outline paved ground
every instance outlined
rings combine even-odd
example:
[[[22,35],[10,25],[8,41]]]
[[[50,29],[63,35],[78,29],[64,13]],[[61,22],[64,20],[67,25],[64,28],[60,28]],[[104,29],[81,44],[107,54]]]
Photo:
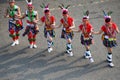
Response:
[[[95,63],[91,64],[88,62],[90,61],[83,58],[84,49],[82,45],[80,43],[79,36],[80,38],[80,33],[75,33],[75,36],[73,40],[73,47],[74,57],[69,57],[64,53],[65,49],[65,42],[67,41],[59,39],[60,35],[61,29],[54,30],[56,31],[56,37],[54,40],[55,44],[53,53],[48,53],[47,50],[47,44],[45,39],[43,36],[43,27],[40,27],[40,32],[38,35],[37,39],[38,49],[29,49],[28,46],[27,37],[22,37],[21,35],[20,41],[20,45],[13,47],[10,46],[11,42],[11,40],[8,36],[8,30],[7,32],[8,26],[7,21],[8,20],[3,18],[3,14],[4,10],[7,5],[6,0],[0,0],[0,80],[120,80],[120,45],[120,34],[116,36],[118,36],[118,47],[114,48],[113,61],[115,65],[115,67],[114,68],[110,68],[108,67],[106,61],[105,63],[106,57],[106,50],[102,44],[101,40],[100,39],[100,35],[95,35],[94,37],[94,41],[95,43],[91,47],[92,54],[95,60]],[[103,9],[107,11],[111,10],[114,12],[112,16],[114,22],[115,21],[119,27],[120,29],[120,0],[33,0],[33,4],[35,5],[35,9],[39,11],[39,17],[43,16],[42,9],[38,6],[43,2],[47,3],[47,1],[50,3],[50,6],[52,14],[55,15],[56,19],[56,25],[60,24],[59,23],[59,20],[61,16],[61,11],[57,7],[59,3],[70,4],[71,4],[70,12],[71,16],[73,16],[75,20],[76,28],[80,24],[83,14],[82,16],[83,9],[87,9],[90,10],[90,21],[94,27],[95,31],[99,30],[100,26],[104,23],[103,20],[103,15],[101,10]],[[21,7],[23,13],[24,11],[25,13],[26,5],[26,4],[24,0],[17,0],[17,4]],[[23,33],[23,31],[20,32]]]

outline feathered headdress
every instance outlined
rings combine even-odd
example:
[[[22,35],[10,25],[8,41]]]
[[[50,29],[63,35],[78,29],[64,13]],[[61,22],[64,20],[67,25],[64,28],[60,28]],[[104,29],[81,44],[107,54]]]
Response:
[[[83,13],[83,19],[89,19],[89,10],[88,10],[84,12]]]
[[[34,6],[32,4],[32,0],[26,0],[27,5],[30,6]]]
[[[42,5],[40,5],[41,9],[42,7],[45,13],[46,11],[49,12],[50,11],[49,6],[49,2],[46,6],[45,3],[42,3]]]
[[[70,6],[71,5],[64,6],[64,4],[62,4],[57,7],[61,7],[59,8],[62,9],[62,13],[65,14],[67,14],[69,12],[68,9]]]
[[[107,14],[103,9],[104,18],[106,19],[107,18],[111,18],[111,14],[114,13],[112,11],[108,11]]]

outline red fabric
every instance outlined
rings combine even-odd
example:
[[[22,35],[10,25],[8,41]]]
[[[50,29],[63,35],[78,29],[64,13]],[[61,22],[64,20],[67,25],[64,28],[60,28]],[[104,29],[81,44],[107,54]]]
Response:
[[[34,36],[33,35],[31,31],[28,35],[28,39],[30,39]]]
[[[19,39],[19,36],[16,36],[16,39]],[[16,34],[19,34],[19,31],[17,31]]]
[[[45,22],[45,16],[43,16],[43,18],[42,16],[40,20],[43,22]]]
[[[46,27],[46,30],[52,30],[53,28],[49,25],[46,23],[46,17],[44,15],[42,18],[41,16],[41,21],[45,23]],[[50,16],[50,22],[51,20],[50,24],[53,24],[55,21],[55,17],[54,16]]]
[[[12,29],[8,32],[10,32],[10,34],[14,34],[15,30],[14,32],[14,29]]]
[[[69,26],[69,27],[73,25],[72,22],[73,24],[73,18],[72,17],[68,17],[67,19],[67,23]],[[65,22],[63,18],[59,21],[63,24],[65,23]]]
[[[71,29],[69,29],[73,24],[73,18],[69,16],[67,19],[67,25],[63,18],[59,21],[63,24],[63,27],[65,27],[67,32],[71,32]]]
[[[91,24],[89,23],[88,23],[85,29],[87,33],[90,33],[91,32],[93,28]],[[84,27],[82,23],[79,27],[79,28],[83,33],[83,27]]]
[[[34,42],[33,40],[33,44],[36,44],[35,40]]]
[[[34,33],[33,38],[36,39],[36,34],[35,35]],[[32,44],[36,44],[36,40],[32,42],[34,43]]]
[[[35,35],[34,33],[33,38],[36,38],[36,34]]]
[[[17,41],[19,38],[19,36],[16,36]]]
[[[14,42],[16,39],[15,37],[12,38]]]
[[[32,33],[29,33],[28,35],[28,39],[32,39]],[[29,41],[29,44],[33,44],[33,41]]]
[[[105,25],[104,24],[101,28],[102,31],[106,33],[107,33],[107,29]],[[114,23],[112,23],[112,27],[114,31],[115,30],[117,29],[117,25]]]
[[[13,35],[15,33],[14,29],[12,29],[8,32],[11,32],[9,33]],[[17,38],[18,39],[20,38],[17,36],[12,38],[14,42]],[[16,33],[17,33],[17,32],[16,31]]]
[[[34,34],[30,33],[28,35],[28,39],[35,39],[36,38],[36,34],[32,35]],[[36,41],[29,41],[30,44],[36,44]]]
[[[88,38],[89,37],[91,32],[93,29],[92,25],[89,23],[88,22],[87,26],[83,26],[83,24],[80,25],[79,28],[82,32],[82,33],[84,36],[84,37]]]
[[[28,6],[29,7],[33,7],[33,5],[29,3]]]
[[[50,20],[53,24],[55,20],[55,17],[54,16],[50,16]],[[46,17],[45,16],[41,17],[40,21],[41,20],[43,22],[45,22]]]
[[[16,20],[16,24],[19,24],[21,27],[23,25],[22,20]]]
[[[33,45],[33,41],[29,41],[30,46],[32,43]]]

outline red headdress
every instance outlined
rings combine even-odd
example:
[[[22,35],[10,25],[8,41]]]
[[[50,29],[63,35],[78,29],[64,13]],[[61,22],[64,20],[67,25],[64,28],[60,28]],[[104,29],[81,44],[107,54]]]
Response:
[[[62,14],[68,14],[69,13],[68,9],[70,6],[71,5],[67,5],[65,8],[64,4],[62,4],[58,6],[62,9]]]
[[[44,11],[44,13],[50,12],[49,5],[50,4],[45,5],[43,2],[41,6],[40,4],[41,9],[42,7]]]
[[[33,7],[32,0],[26,0],[28,7],[31,7],[29,6]]]

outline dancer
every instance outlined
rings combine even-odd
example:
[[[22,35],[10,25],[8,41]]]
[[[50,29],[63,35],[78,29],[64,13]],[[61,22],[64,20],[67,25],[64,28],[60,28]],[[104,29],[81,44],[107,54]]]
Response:
[[[116,24],[112,21],[111,17],[112,11],[110,11],[107,13],[104,11],[103,10],[104,15],[105,23],[98,32],[94,32],[94,34],[99,34],[103,33],[102,38],[103,44],[107,49],[108,53],[107,54],[107,58],[108,64],[110,67],[114,67],[114,65],[112,61],[112,52],[113,54],[112,48],[117,46],[116,37],[116,33],[119,33],[119,30]]]
[[[28,10],[26,10],[26,13],[20,18],[23,19],[26,17],[28,19],[26,20],[27,24],[25,31],[23,34],[23,36],[28,35],[28,39],[30,46],[28,47],[33,48],[37,48],[36,42],[36,38],[37,34],[39,31],[38,24],[37,26],[38,19],[38,15],[37,11],[34,10],[34,7],[32,3],[32,0],[27,0],[29,1],[26,0],[27,4]]]
[[[15,4],[15,0],[9,0],[9,7],[6,9],[4,17],[7,18],[9,18],[9,35],[13,40],[13,44],[12,42],[11,46],[14,46],[19,44],[19,34],[20,36],[19,31],[23,29],[23,27],[22,20],[18,19],[19,15],[20,17],[21,15],[20,7],[16,5]]]
[[[93,42],[93,35],[92,37],[93,28],[89,21],[89,12],[88,9],[85,13],[84,11],[84,15],[82,19],[82,24],[80,24],[79,29],[80,30],[74,30],[72,31],[78,32],[82,32],[81,36],[80,40],[81,38],[81,44],[84,45],[84,46],[86,50],[84,54],[85,59],[86,58],[90,58],[89,59],[91,63],[95,61],[94,60],[92,57],[90,49],[90,46]]]
[[[67,39],[65,40],[67,41],[66,48],[66,52],[70,55],[68,56],[73,56],[72,48],[72,44],[73,34],[74,36],[72,29],[73,28],[75,27],[74,20],[72,17],[70,17],[68,9],[70,6],[71,5],[66,6],[66,8],[63,4],[59,6],[62,10],[62,14],[63,18],[61,18],[60,23],[60,25],[56,28],[59,28],[63,25],[61,36],[61,38]]]
[[[44,23],[44,37],[47,39],[48,49],[49,54],[52,50],[53,52],[53,47],[52,49],[53,43],[53,39],[55,36],[55,30],[54,32],[55,24],[55,17],[52,15],[51,15],[49,7],[49,4],[45,5],[44,2],[41,6],[40,4],[41,8],[45,9],[44,10],[44,14],[46,14],[40,18],[41,24],[40,23],[41,27]]]

